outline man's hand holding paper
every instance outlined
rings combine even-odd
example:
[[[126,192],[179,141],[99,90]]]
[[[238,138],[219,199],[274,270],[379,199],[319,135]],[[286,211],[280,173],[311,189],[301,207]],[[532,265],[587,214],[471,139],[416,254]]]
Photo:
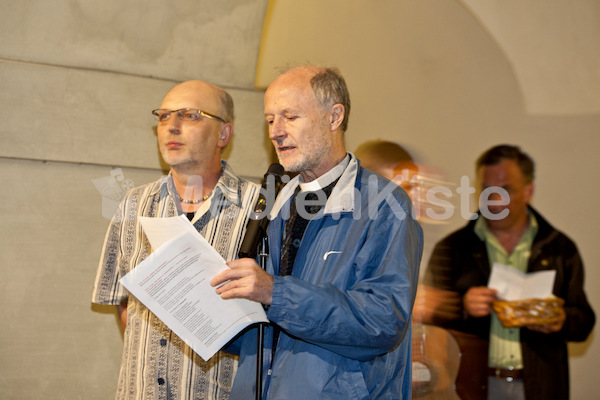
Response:
[[[515,269],[496,263],[493,267],[489,282],[488,287],[497,290],[498,300],[491,303],[504,327],[524,327],[542,333],[550,333],[558,331],[562,328],[566,317],[563,307],[564,301],[552,295],[552,290],[556,273],[556,270],[534,272],[525,274]]]
[[[122,279],[121,283],[205,360],[209,359],[239,332],[249,325],[258,322],[268,322],[261,304],[243,299],[223,300],[209,283],[214,276],[228,268],[226,262],[194,228],[184,216],[170,218],[140,218],[142,227],[155,251]]]

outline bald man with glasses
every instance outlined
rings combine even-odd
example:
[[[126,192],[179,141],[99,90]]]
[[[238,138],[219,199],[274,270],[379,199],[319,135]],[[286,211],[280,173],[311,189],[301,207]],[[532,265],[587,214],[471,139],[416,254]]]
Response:
[[[195,80],[181,83],[170,90],[164,98],[160,107],[151,113],[157,117],[157,139],[162,158],[170,167],[169,174],[152,183],[135,188],[125,196],[111,222],[107,233],[94,287],[92,302],[99,304],[116,306],[124,331],[124,346],[116,396],[118,400],[137,399],[228,399],[237,366],[237,357],[220,351],[207,362],[203,360],[158,318],[134,297],[130,295],[118,281],[151,253],[151,247],[141,229],[138,217],[171,217],[185,214],[196,228],[227,261],[235,259],[245,231],[247,216],[256,201],[259,190],[258,186],[236,176],[226,162],[221,160],[222,151],[232,138],[234,113],[233,100],[227,92],[217,86],[201,81]]]

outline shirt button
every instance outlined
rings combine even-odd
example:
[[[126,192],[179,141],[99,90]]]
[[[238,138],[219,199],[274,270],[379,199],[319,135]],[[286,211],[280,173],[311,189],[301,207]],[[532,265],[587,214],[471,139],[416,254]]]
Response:
[[[159,385],[163,385],[165,382],[166,381],[162,378],[158,378],[157,382],[158,382]]]
[[[160,345],[164,347],[165,346],[167,345],[167,340],[163,338],[161,339],[160,340]]]

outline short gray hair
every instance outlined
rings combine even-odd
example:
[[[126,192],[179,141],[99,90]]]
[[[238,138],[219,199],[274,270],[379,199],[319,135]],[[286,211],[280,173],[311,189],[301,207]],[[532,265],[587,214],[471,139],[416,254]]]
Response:
[[[314,76],[310,80],[311,87],[318,101],[322,107],[327,108],[337,104],[343,105],[345,113],[341,126],[342,133],[347,130],[351,104],[349,92],[345,80],[337,68],[324,68]]]

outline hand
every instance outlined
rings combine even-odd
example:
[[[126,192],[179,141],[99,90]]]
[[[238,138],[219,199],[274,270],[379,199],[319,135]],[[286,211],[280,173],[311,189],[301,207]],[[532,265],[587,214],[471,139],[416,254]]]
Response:
[[[253,259],[248,258],[244,258],[228,262],[230,269],[223,271],[215,276],[210,283],[212,287],[217,287],[216,292],[224,299],[239,298],[243,298],[267,305],[272,304],[273,284],[273,277],[262,269]]]
[[[127,323],[127,302],[116,306],[118,315],[119,315],[123,331],[125,331]]]
[[[460,319],[462,310],[460,295],[456,292],[440,289],[422,284],[421,283],[418,287],[413,310],[413,317],[416,321],[431,324],[441,323]]]
[[[547,334],[557,332],[561,330],[564,324],[566,318],[566,314],[564,308],[560,307],[559,312],[558,321],[550,324],[540,325],[528,325],[524,327],[530,330],[541,333]]]
[[[484,317],[490,315],[492,311],[492,302],[497,299],[497,290],[482,286],[479,287],[471,287],[466,293],[463,299],[463,304],[466,311],[471,317]]]

